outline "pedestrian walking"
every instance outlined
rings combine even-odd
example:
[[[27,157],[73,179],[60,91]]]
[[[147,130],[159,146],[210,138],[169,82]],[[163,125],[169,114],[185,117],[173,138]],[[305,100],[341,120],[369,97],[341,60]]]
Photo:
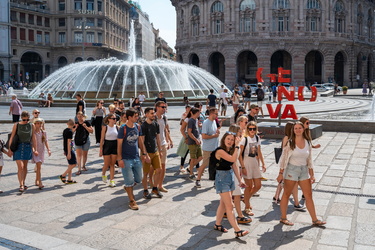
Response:
[[[73,184],[78,183],[74,180],[72,180],[72,172],[73,168],[77,166],[77,160],[73,145],[73,131],[75,124],[74,120],[73,119],[69,119],[67,123],[67,128],[64,129],[63,134],[63,148],[64,154],[66,157],[68,164],[68,166],[66,170],[63,174],[59,176],[60,180],[65,184]],[[68,180],[65,179],[68,174]]]
[[[262,84],[260,83],[258,83],[258,87],[255,92],[257,96],[257,104],[261,113],[262,117],[263,119],[264,117],[264,115],[262,107],[264,98],[265,98],[265,93],[262,87]]]
[[[20,116],[22,112],[23,106],[21,102],[17,98],[17,94],[16,96],[15,94],[11,96],[12,100],[10,106],[9,115],[12,115],[12,119],[13,123],[18,122],[19,122]]]
[[[103,125],[103,120],[106,115],[106,109],[104,106],[104,102],[103,100],[99,100],[98,102],[97,100],[96,107],[93,109],[92,114],[93,118],[94,116],[94,124],[90,124],[95,127],[95,134],[96,142],[97,146],[99,146],[101,138],[102,127]]]
[[[76,175],[80,175],[82,172],[80,171],[87,171],[86,164],[87,160],[88,152],[90,148],[90,133],[93,133],[93,129],[89,121],[86,121],[85,118],[84,114],[80,111],[79,110],[76,117],[78,121],[76,122],[74,128],[73,126],[73,130],[75,133],[74,140],[77,156],[78,168],[78,172],[77,170]]]
[[[9,154],[8,150],[5,147],[5,142],[2,140],[0,140],[0,177],[1,179],[1,175],[4,164],[4,157],[3,153],[7,155]],[[0,188],[0,193],[4,193],[3,192]]]
[[[200,115],[200,113],[199,109],[195,107],[191,109],[191,117],[188,121],[187,128],[187,143],[190,153],[189,173],[190,174],[189,179],[192,180],[196,179],[196,177],[193,170],[194,166],[199,163],[202,159],[201,139],[200,136],[198,125],[198,119]]]

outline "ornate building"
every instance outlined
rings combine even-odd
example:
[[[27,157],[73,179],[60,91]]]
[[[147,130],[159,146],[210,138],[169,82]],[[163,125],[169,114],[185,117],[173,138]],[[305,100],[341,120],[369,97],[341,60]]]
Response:
[[[263,78],[267,81],[266,75],[270,73],[277,73],[277,68],[290,69],[292,82],[297,85],[308,83],[334,81],[340,84],[355,87],[360,86],[364,80],[375,80],[374,61],[375,45],[374,24],[375,4],[373,0],[360,0],[356,1],[342,0],[322,1],[318,0],[170,0],[176,9],[177,29],[176,55],[178,61],[195,65],[203,68],[215,75],[227,85],[246,82],[250,83],[257,82],[256,75],[257,68],[263,68]]]

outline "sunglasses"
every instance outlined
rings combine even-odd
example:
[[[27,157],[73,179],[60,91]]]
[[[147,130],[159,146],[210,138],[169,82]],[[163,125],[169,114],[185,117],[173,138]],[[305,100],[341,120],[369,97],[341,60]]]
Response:
[[[233,132],[227,131],[224,133],[236,136],[237,134]]]
[[[247,129],[250,131],[256,131],[257,129],[256,128],[248,127]]]
[[[102,102],[100,102],[100,104],[105,104]]]
[[[28,119],[22,119],[22,121],[27,122],[30,120]]]
[[[115,120],[116,120],[116,118],[110,118],[108,119]]]
[[[34,112],[34,114],[40,114],[40,112]]]
[[[307,122],[304,124],[308,125],[311,123]]]
[[[164,106],[158,106],[161,108],[166,109],[168,107]]]
[[[119,103],[116,102],[113,104],[117,105]]]

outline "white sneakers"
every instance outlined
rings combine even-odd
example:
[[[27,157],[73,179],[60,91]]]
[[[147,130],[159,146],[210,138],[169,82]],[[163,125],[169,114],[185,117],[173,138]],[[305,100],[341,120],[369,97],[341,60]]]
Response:
[[[110,182],[108,186],[111,187],[116,187],[115,181],[114,180],[110,180]]]

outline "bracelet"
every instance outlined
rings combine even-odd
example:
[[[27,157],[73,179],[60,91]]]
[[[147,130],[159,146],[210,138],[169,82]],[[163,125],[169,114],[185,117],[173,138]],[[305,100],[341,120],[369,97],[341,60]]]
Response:
[[[235,146],[235,148],[239,149],[240,147],[239,146]]]

